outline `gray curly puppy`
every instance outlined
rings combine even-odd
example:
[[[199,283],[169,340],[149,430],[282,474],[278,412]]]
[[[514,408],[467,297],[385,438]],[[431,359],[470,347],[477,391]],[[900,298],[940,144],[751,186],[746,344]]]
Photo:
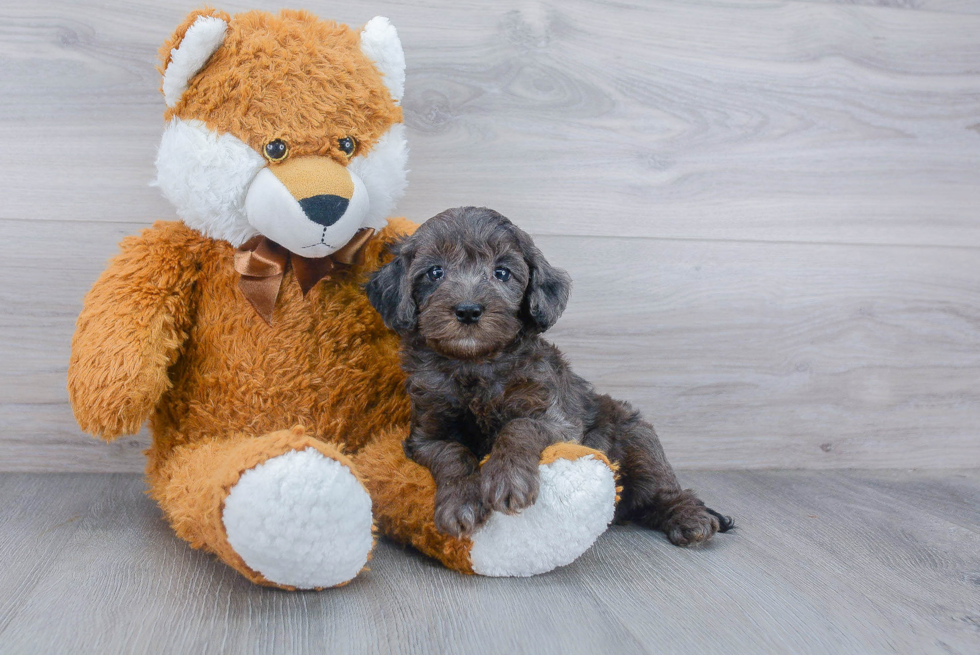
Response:
[[[538,465],[542,451],[551,444],[568,440],[602,451],[618,466],[622,492],[615,518],[664,531],[674,545],[696,545],[732,528],[733,521],[706,507],[691,491],[681,489],[653,428],[629,404],[595,392],[591,384],[572,372],[559,350],[539,336],[556,322],[566,306],[570,290],[570,276],[549,264],[527,234],[497,212],[485,208],[466,207],[447,210],[430,219],[394,248],[394,259],[376,272],[365,288],[369,299],[388,325],[403,337],[402,359],[413,409],[411,432],[404,445],[407,456],[430,470],[437,485],[435,523],[442,532],[458,536],[469,534],[486,520],[492,510],[514,514],[536,502],[538,490]]]

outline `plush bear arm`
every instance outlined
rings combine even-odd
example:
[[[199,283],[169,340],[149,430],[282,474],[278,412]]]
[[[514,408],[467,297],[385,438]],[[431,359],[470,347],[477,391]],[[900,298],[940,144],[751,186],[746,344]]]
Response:
[[[194,233],[178,223],[158,223],[138,236],[126,238],[121,244],[121,253],[112,261],[85,298],[72,343],[68,374],[68,393],[75,417],[82,429],[107,440],[138,431],[170,384],[168,369],[176,360],[186,339],[192,310],[192,294],[198,272]]]

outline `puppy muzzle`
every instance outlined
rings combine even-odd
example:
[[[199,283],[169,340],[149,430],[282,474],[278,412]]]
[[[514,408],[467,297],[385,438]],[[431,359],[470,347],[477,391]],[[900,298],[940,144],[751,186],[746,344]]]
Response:
[[[250,185],[245,201],[245,212],[249,222],[259,233],[283,246],[293,253],[310,258],[324,257],[336,251],[347,243],[362,225],[368,213],[370,203],[365,185],[357,175],[328,157],[308,156],[293,158],[278,164],[271,164],[259,172]]]

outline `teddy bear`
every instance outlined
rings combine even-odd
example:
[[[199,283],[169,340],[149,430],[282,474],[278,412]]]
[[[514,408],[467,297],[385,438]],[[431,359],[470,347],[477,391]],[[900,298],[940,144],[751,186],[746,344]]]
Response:
[[[150,492],[178,537],[210,553],[255,583],[289,589],[319,589],[344,585],[366,568],[378,531],[463,573],[526,577],[569,563],[586,551],[612,520],[617,491],[613,467],[602,453],[572,444],[553,445],[541,456],[539,500],[518,515],[496,514],[470,537],[445,536],[433,525],[434,485],[430,472],[407,459],[402,448],[412,414],[398,357],[399,341],[368,302],[362,287],[370,273],[387,261],[389,246],[415,228],[408,220],[388,217],[406,188],[406,147],[402,111],[406,64],[397,32],[387,19],[378,16],[358,30],[300,11],[227,13],[207,8],[190,14],[161,48],[165,127],[157,154],[155,183],[174,206],[180,221],[163,221],[121,242],[120,251],[85,297],[72,342],[68,379],[69,400],[81,429],[107,440],[138,432],[148,420],[152,437],[145,468]]]

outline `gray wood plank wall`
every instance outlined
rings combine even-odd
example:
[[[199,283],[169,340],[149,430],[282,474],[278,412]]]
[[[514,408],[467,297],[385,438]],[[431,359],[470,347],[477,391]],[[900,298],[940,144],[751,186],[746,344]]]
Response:
[[[404,105],[412,149],[410,189],[398,212],[418,221],[457,204],[487,204],[526,226],[549,256],[572,273],[576,287],[569,310],[552,334],[581,372],[607,391],[632,400],[653,419],[674,462],[681,467],[978,467],[980,457],[980,1],[804,2],[652,1],[630,5],[570,0],[543,2],[307,2],[301,4],[324,17],[360,25],[376,14],[389,15],[401,34],[410,68]],[[0,437],[0,470],[139,471],[144,435],[106,446],[81,434],[73,422],[64,387],[70,337],[82,297],[122,237],[174,212],[148,183],[162,122],[155,54],[160,43],[197,2],[40,1],[0,5],[0,212]],[[280,3],[216,3],[231,13],[253,7],[276,9]]]

